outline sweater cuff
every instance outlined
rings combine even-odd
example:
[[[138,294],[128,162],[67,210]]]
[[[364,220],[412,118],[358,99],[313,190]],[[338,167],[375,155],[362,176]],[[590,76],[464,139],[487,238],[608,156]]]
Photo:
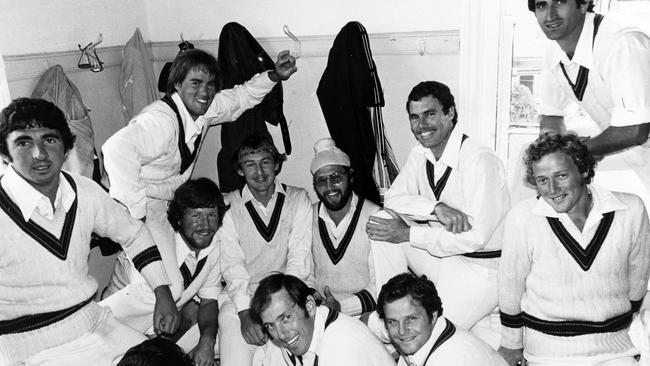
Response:
[[[238,313],[244,310],[246,310],[250,308],[250,302],[251,298],[247,295],[243,294],[244,295],[237,295],[232,301],[235,307],[236,312]]]
[[[362,314],[362,306],[360,300],[357,296],[351,296],[347,298],[340,301],[341,308],[341,312],[347,315],[354,316],[358,316],[356,315]]]
[[[501,329],[501,338],[500,343],[503,347],[511,349],[518,349],[523,348],[523,319],[520,314],[515,316],[500,312],[500,317],[502,326]]]

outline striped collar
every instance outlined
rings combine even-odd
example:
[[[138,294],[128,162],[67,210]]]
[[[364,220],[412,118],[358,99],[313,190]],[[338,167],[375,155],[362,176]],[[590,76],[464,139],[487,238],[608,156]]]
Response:
[[[183,125],[185,129],[185,143],[192,149],[194,148],[193,145],[194,138],[200,134],[201,134],[206,122],[206,118],[204,116],[200,116],[195,120],[191,117],[180,96],[176,91],[171,97],[178,109],[180,115],[182,119]]]
[[[591,12],[587,12],[584,23],[575,51],[573,58],[570,61],[566,54],[556,42],[552,42],[551,48],[553,49],[551,64],[558,68],[561,61],[564,65],[575,64],[582,66],[590,70],[594,68],[593,51],[593,40],[594,20],[595,14]]]
[[[431,351],[435,344],[441,336],[446,327],[447,323],[446,319],[442,316],[439,316],[437,319],[431,334],[429,338],[425,344],[417,351],[412,355],[404,357],[408,360],[408,365],[425,366],[426,361],[429,357]]]
[[[35,210],[44,217],[51,220],[54,216],[54,209],[59,209],[61,206],[67,214],[76,197],[76,194],[66,179],[59,172],[59,183],[53,208],[48,197],[42,194],[16,173],[11,164],[6,169],[1,181],[2,186],[20,210],[25,221],[29,221]]]
[[[442,155],[440,159],[436,160],[433,153],[430,149],[426,148],[419,144],[417,145],[416,149],[420,151],[431,163],[436,164],[437,162],[441,162],[452,169],[457,167],[458,163],[459,157],[463,134],[462,130],[457,123],[450,135]]]
[[[322,219],[328,228],[328,231],[336,238],[338,238],[345,233],[354,214],[355,209],[357,205],[359,197],[353,191],[350,200],[350,204],[348,210],[346,214],[340,222],[338,226],[334,223],[329,214],[324,204],[319,204],[318,217]]]
[[[592,209],[589,214],[583,230],[584,233],[593,226],[597,226],[605,213],[614,211],[627,210],[627,206],[614,196],[612,192],[602,187],[591,183],[588,187],[592,193],[593,205]],[[533,208],[532,213],[538,216],[558,218],[565,224],[572,222],[567,213],[558,213],[540,196]]]
[[[183,264],[188,256],[192,256],[197,261],[201,260],[211,254],[213,250],[217,247],[218,238],[218,234],[215,234],[211,243],[208,247],[199,251],[198,256],[188,246],[183,238],[179,232],[175,232],[174,237],[176,251],[177,267]]]

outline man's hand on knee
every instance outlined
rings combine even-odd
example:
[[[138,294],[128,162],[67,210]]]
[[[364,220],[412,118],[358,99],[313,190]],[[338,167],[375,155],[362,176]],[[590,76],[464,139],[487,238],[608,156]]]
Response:
[[[241,311],[238,313],[240,321],[241,327],[241,332],[244,339],[248,344],[260,346],[264,345],[267,341],[267,337],[261,325],[255,322],[252,318],[250,314],[250,310],[246,309]]]

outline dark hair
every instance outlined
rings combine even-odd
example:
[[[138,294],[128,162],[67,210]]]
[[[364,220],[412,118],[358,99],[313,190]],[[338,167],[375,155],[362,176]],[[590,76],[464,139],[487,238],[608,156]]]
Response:
[[[589,184],[594,174],[596,163],[592,155],[584,144],[580,140],[578,136],[572,133],[564,134],[560,134],[553,132],[546,132],[539,136],[526,150],[524,156],[524,162],[526,169],[526,181],[535,187],[535,179],[533,171],[533,164],[539,161],[546,155],[556,152],[562,152],[568,155],[577,167],[580,174],[588,173],[584,180],[585,184]]]
[[[222,193],[216,183],[206,177],[193,180],[189,180],[177,188],[171,201],[167,213],[167,217],[169,222],[175,231],[180,230],[180,222],[183,216],[185,209],[206,208],[217,208],[219,216],[218,226],[221,227],[224,215],[231,205],[226,204]]]
[[[442,83],[435,81],[423,81],[413,87],[408,96],[406,107],[408,113],[411,101],[420,101],[423,97],[431,96],[439,101],[443,108],[445,114],[449,113],[450,108],[454,107],[454,115],[451,122],[455,125],[457,123],[458,115],[458,111],[455,102],[454,97],[451,93],[449,87]]]
[[[284,289],[286,290],[292,300],[307,314],[306,303],[309,295],[313,294],[312,290],[302,281],[295,276],[277,272],[269,275],[260,281],[258,286],[250,302],[250,309],[253,320],[261,325],[263,323],[261,319],[261,313],[269,307],[271,302],[271,298],[273,294]]]
[[[576,5],[578,8],[582,6],[582,4],[587,3],[589,4],[587,10],[589,12],[593,12],[594,4],[593,0],[576,0]],[[536,0],[528,0],[528,8],[531,12],[535,13],[535,6]]]
[[[160,337],[146,340],[139,344],[130,348],[121,359],[117,366],[192,366],[194,364],[190,357],[173,341]]]
[[[378,299],[377,305],[377,312],[381,320],[385,318],[384,307],[386,304],[400,299],[410,295],[413,300],[421,304],[424,308],[429,319],[432,320],[434,311],[439,316],[443,314],[442,302],[432,281],[428,280],[426,276],[417,276],[411,273],[403,273],[395,276],[382,286]]]
[[[221,90],[222,85],[222,75],[216,59],[213,55],[203,50],[197,49],[189,49],[178,54],[174,60],[170,69],[169,76],[167,82],[167,94],[172,95],[176,90],[175,85],[183,82],[190,71],[194,69],[200,70],[210,75],[214,76],[216,88],[217,91]]]
[[[270,153],[274,162],[279,164],[278,168],[275,173],[279,174],[282,168],[282,164],[286,159],[286,154],[280,154],[272,139],[269,135],[258,133],[254,133],[245,138],[235,153],[234,157],[238,168],[241,168],[241,159],[246,155],[250,153],[265,152]]]
[[[41,127],[53,129],[59,131],[63,140],[64,147],[64,151],[67,152],[72,149],[76,138],[72,133],[69,127],[64,113],[53,103],[42,99],[34,98],[17,98],[4,108],[0,114],[0,153],[9,158],[12,159],[9,155],[6,139],[10,133],[16,130],[35,128]]]

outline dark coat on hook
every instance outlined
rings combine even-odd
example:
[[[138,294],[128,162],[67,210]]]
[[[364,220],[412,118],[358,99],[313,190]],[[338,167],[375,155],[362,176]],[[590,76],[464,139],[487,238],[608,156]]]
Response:
[[[291,153],[291,146],[287,124],[283,111],[283,93],[282,86],[279,81],[272,90],[263,100],[260,104],[242,114],[235,122],[221,125],[221,138],[222,148],[218,156],[218,167],[219,181],[222,191],[227,192],[243,187],[244,182],[236,173],[236,161],[234,155],[240,145],[246,137],[254,133],[270,136],[265,121],[275,125],[280,124],[282,132],[285,151],[287,155]],[[224,25],[219,38],[219,45],[218,60],[223,76],[223,90],[248,81],[255,74],[271,69],[275,69],[275,63],[244,26],[234,22]]]
[[[372,175],[375,158],[376,148],[369,107],[376,106],[384,106],[383,92],[379,80],[376,76],[376,68],[374,62],[366,52],[368,38],[365,28],[359,22],[349,22],[344,26],[336,37],[328,57],[328,62],[317,89],[317,95],[331,136],[339,147],[350,156],[351,166],[356,173],[356,181],[353,188],[360,195],[376,203],[380,202],[378,190]]]

